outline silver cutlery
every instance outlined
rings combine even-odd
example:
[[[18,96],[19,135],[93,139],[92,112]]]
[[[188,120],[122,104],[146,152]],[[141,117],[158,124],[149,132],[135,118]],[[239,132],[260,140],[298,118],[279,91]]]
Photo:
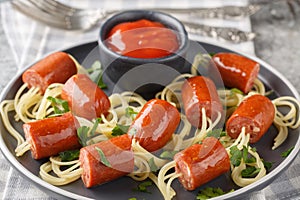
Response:
[[[121,10],[85,9],[75,8],[61,3],[55,0],[45,0],[41,1],[31,0],[13,0],[11,3],[14,8],[27,15],[50,26],[68,30],[87,30],[95,26],[100,21],[105,19],[111,15],[120,11]],[[210,18],[237,19],[246,17],[255,13],[260,9],[260,5],[250,5],[243,7],[229,6],[214,8],[190,8],[184,9],[162,8],[154,8],[152,9],[170,13],[171,14],[183,14],[187,16],[201,18]],[[189,33],[219,38],[236,43],[248,41],[252,40],[254,38],[255,34],[251,32],[246,32],[233,28],[215,27],[189,22],[183,22],[186,28]]]

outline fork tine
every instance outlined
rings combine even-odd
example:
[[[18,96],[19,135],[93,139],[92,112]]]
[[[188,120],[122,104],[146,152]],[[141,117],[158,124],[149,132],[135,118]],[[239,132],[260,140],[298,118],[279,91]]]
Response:
[[[55,16],[64,18],[65,16],[72,15],[72,12],[68,10],[68,11],[65,10],[55,6],[56,5],[49,4],[48,1],[44,1],[29,0],[25,0],[30,3],[35,7],[38,8],[42,11],[52,15]]]
[[[61,13],[61,14],[66,15],[68,16],[73,15],[74,12],[78,12],[82,10],[82,9],[71,7],[67,5],[61,3],[55,0],[42,0],[44,1],[39,1],[39,4],[42,6],[44,6],[52,10],[54,10]]]
[[[14,0],[14,1],[11,2],[14,8],[15,8],[24,14],[39,21],[41,21],[51,26],[64,29],[70,29],[73,28],[64,21],[66,20],[61,20],[61,18],[54,17],[54,16],[43,11],[31,4],[27,2]]]

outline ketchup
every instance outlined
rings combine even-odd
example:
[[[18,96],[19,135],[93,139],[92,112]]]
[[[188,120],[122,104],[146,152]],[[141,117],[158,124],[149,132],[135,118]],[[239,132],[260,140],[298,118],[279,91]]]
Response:
[[[135,21],[131,22],[127,22],[121,23],[113,27],[107,36],[106,44],[108,48],[122,55],[130,57],[139,58],[158,58],[162,57],[167,56],[173,53],[177,50],[179,45],[177,37],[175,33],[170,29],[166,28],[163,24],[145,19]]]

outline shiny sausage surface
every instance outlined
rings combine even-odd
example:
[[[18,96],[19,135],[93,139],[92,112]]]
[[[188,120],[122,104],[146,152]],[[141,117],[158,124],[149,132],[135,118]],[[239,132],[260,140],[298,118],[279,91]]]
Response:
[[[123,176],[124,176],[133,171],[134,167],[133,153],[131,150],[131,140],[127,134],[120,136],[105,141],[85,147],[80,150],[80,154],[79,158],[83,172],[81,176],[85,186],[88,188],[111,181]],[[110,163],[111,167],[107,166],[101,162],[101,158],[97,148],[101,149],[109,163]]]
[[[25,71],[22,76],[23,83],[27,83],[29,88],[36,87],[40,88],[41,92],[44,93],[46,89],[50,84],[55,83],[64,83],[73,75],[77,73],[76,65],[69,55],[64,52],[58,52],[51,54],[43,59],[34,64],[34,65]]]
[[[152,99],[145,104],[131,125],[128,131],[128,134],[139,142],[142,147],[151,152],[159,149],[163,147],[170,140],[180,121],[180,115],[176,107],[175,107],[168,102],[163,100],[157,99]]]
[[[250,135],[250,143],[254,143],[258,141],[267,131],[273,122],[275,114],[275,109],[273,104],[267,97],[257,94],[247,98],[243,101],[241,103],[235,111],[230,117],[226,123],[226,130],[228,135],[233,138],[237,138],[241,132],[241,131],[244,126],[246,130],[246,134],[249,133]]]
[[[225,86],[231,88],[237,88],[244,92],[244,93],[248,93],[251,89],[254,83],[254,81],[257,77],[260,67],[258,63],[250,59],[240,55],[232,53],[216,53],[212,58],[212,59],[218,70],[223,80]]]
[[[190,78],[185,81],[182,87],[182,99],[185,113],[189,121],[192,125],[196,127],[201,128],[202,120],[202,108],[204,108],[206,112],[206,116],[214,121],[220,112],[223,116],[223,108],[221,102],[217,93],[216,87],[212,80],[206,77],[202,76],[196,76]]]
[[[77,121],[73,115],[69,112],[61,116],[43,119],[23,124],[23,129],[25,133],[26,140],[31,144],[31,152],[34,159],[38,159],[45,158],[50,156],[57,155],[58,153],[63,151],[76,149],[81,147],[78,141],[77,132],[77,128],[79,125]]]
[[[215,137],[209,137],[203,140],[202,144],[195,144],[184,150],[180,152],[175,155],[174,159],[176,163],[175,169],[177,174],[182,174],[179,178],[179,180],[184,187],[188,190],[194,190],[198,187],[208,182],[226,172],[230,170],[230,160],[226,150],[222,145]]]
[[[108,97],[86,74],[76,74],[69,79],[65,84],[62,90],[61,98],[67,101],[71,110],[74,115],[85,118],[90,120],[101,116],[101,114],[106,114],[110,107],[110,102]]]

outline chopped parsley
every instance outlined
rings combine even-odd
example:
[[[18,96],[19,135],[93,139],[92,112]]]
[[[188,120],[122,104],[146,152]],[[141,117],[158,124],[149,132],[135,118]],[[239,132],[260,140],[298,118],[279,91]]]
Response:
[[[210,52],[209,54],[212,58],[216,53],[215,52]]]
[[[62,162],[71,161],[79,158],[80,150],[69,150],[67,151],[61,152],[59,153],[59,157],[60,157]]]
[[[134,108],[128,107],[125,109],[125,115],[126,117],[134,119],[138,113],[139,112],[136,112],[132,109]]]
[[[95,147],[95,148],[99,154],[100,155],[101,163],[108,167],[112,167],[110,163],[107,159],[104,153],[99,147]]]
[[[196,198],[198,200],[204,200],[219,196],[220,196],[227,193],[235,191],[233,189],[227,192],[225,192],[220,188],[216,188],[208,187],[206,188],[205,188],[199,191]]]
[[[273,163],[274,162],[268,162],[263,160],[264,167],[265,167],[268,172],[272,167]]]
[[[156,165],[153,157],[148,161],[150,168],[150,170],[153,172],[157,172],[159,169],[157,165]]]
[[[161,153],[160,156],[160,157],[164,159],[173,160],[174,157],[177,152],[178,154],[178,151],[165,151]]]
[[[247,166],[246,169],[242,170],[241,173],[242,177],[245,178],[252,178],[256,176],[260,171],[260,168],[257,168],[253,166]]]
[[[145,181],[141,183],[136,187],[138,188],[134,188],[133,191],[135,191],[147,193],[152,193],[150,192],[149,192],[147,188],[153,184],[152,181]]]
[[[79,143],[83,146],[87,146],[88,139],[89,141],[94,135],[95,137],[95,132],[98,125],[101,120],[101,118],[97,118],[92,128],[90,130],[90,128],[86,126],[82,126],[77,129],[77,134],[79,139]]]
[[[221,129],[215,129],[213,130],[212,130],[207,133],[207,137],[213,137],[217,138],[217,139],[221,137],[226,136],[226,132]]]
[[[113,129],[112,132],[112,136],[119,136],[127,133],[127,132],[129,128],[129,126],[117,124]]]
[[[286,158],[291,152],[294,148],[294,146],[285,151],[281,153],[281,156],[284,158]]]
[[[70,111],[68,103],[66,100],[64,100],[50,96],[49,97],[48,95],[47,100],[51,102],[51,106],[53,107],[54,111],[54,116],[61,115],[65,113]]]
[[[107,86],[103,81],[103,71],[101,65],[102,64],[98,61],[95,61],[91,67],[92,68],[87,69],[87,73],[88,72],[90,77],[92,81],[96,83],[98,86],[98,87],[102,89],[107,88]]]
[[[230,155],[231,153],[230,161],[233,166],[239,166],[241,162],[241,160],[243,156],[243,155],[242,151],[239,150],[237,146],[232,146],[230,149]]]
[[[237,146],[234,146],[230,148],[230,152],[231,156],[230,158],[231,164],[235,166],[239,166],[241,162],[242,158],[246,164],[253,163],[256,161],[255,157],[251,156],[248,151],[248,148],[250,147],[243,146],[243,149],[241,150],[239,150]],[[251,149],[255,151],[257,150],[253,149]]]

